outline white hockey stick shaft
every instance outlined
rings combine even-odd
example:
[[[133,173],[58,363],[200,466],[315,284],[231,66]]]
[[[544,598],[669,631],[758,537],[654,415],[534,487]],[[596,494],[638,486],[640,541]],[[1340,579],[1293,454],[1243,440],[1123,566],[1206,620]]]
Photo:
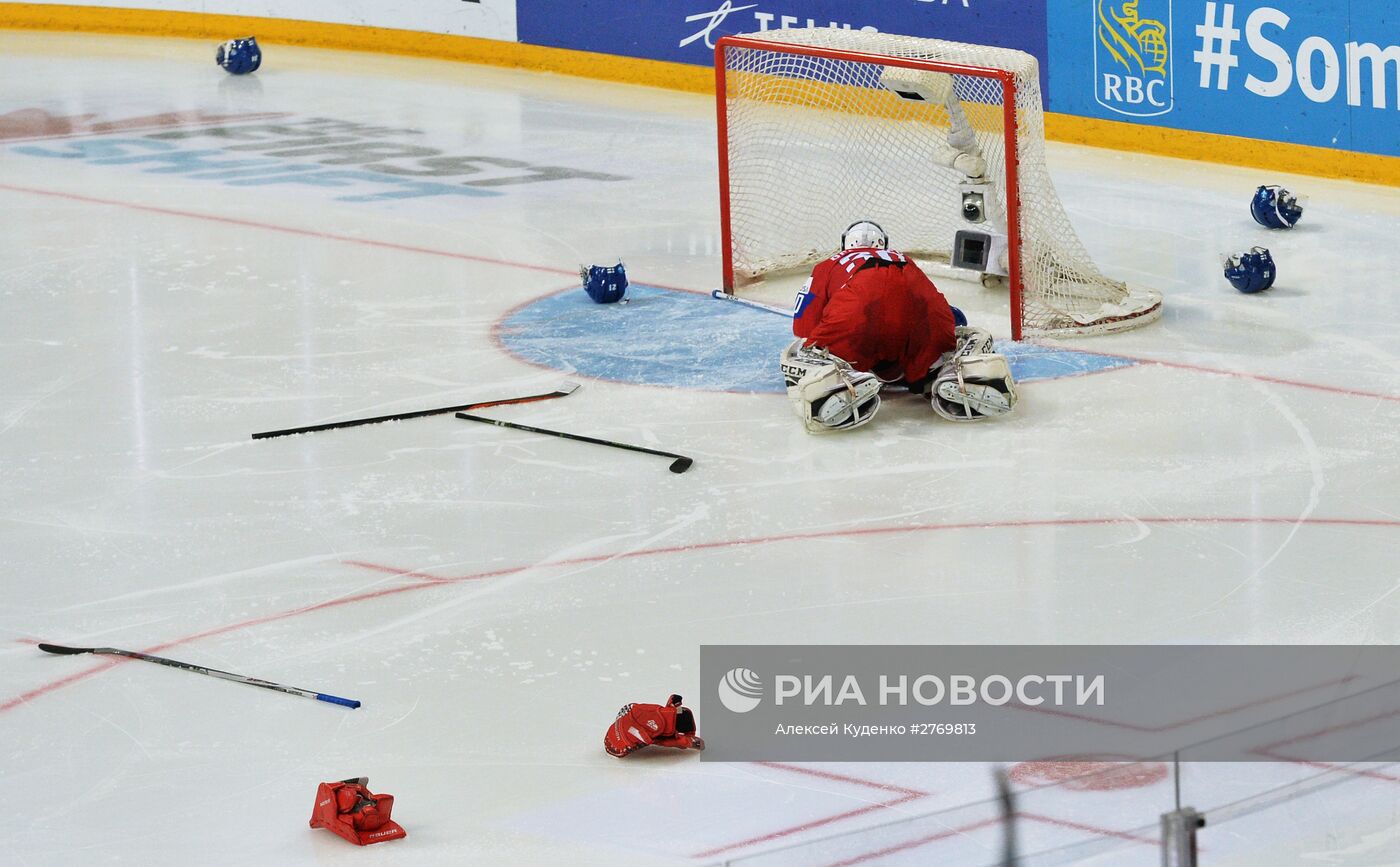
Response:
[[[255,686],[352,708],[359,708],[361,703],[356,700],[285,685],[139,652],[113,648],[101,648],[73,647],[41,643],[38,648],[48,653],[63,655],[90,654],[115,655],[154,663],[244,684]]]
[[[784,316],[788,318],[793,318],[793,313],[791,309],[768,304],[736,296],[715,288],[711,294],[713,298],[730,302]]]

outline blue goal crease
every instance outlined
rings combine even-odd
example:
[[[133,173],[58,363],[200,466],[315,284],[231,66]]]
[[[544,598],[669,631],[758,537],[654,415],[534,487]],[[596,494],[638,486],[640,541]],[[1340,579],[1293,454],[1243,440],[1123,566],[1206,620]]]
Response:
[[[742,393],[779,393],[784,391],[777,356],[792,339],[790,319],[741,305],[720,303],[707,296],[633,283],[628,289],[625,303],[602,305],[594,303],[581,288],[546,296],[511,313],[497,328],[501,344],[510,352],[530,362],[598,379],[629,383]],[[1098,372],[1137,364],[1134,360],[1011,341],[998,341],[996,349],[1007,357],[1017,382],[1030,382]]]

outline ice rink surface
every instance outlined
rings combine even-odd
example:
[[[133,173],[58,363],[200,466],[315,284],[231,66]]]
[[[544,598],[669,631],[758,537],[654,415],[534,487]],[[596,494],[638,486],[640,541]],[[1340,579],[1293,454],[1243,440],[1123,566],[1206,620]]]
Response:
[[[1135,333],[1007,349],[1024,377],[1018,413],[996,424],[951,426],[914,398],[890,398],[873,424],[848,436],[808,436],[776,389],[783,319],[708,299],[720,273],[713,102],[704,96],[456,64],[267,46],[265,68],[244,80],[224,75],[205,42],[0,32],[0,637],[0,778],[11,802],[0,843],[6,864],[704,864],[771,853],[753,864],[992,864],[1002,845],[995,812],[985,765],[723,765],[679,753],[609,758],[600,740],[620,704],[685,693],[705,725],[699,646],[735,643],[1394,643],[1400,640],[1400,244],[1400,194],[1391,189],[1051,144],[1050,170],[1079,234],[1104,271],[1163,291],[1164,320]],[[1204,840],[1210,864],[1400,864],[1400,778],[1391,767],[1213,826]],[[1027,852],[1080,844],[1070,861],[1100,864],[1158,864],[1156,820],[1174,798],[1165,772],[1097,788],[1046,787],[1022,773],[1019,835]],[[255,431],[547,391],[568,376],[583,384],[570,398],[485,411],[499,418],[622,440],[695,457],[686,475],[668,474],[663,459],[438,417],[260,442]],[[358,775],[394,795],[407,840],[361,850],[306,826],[317,782]],[[40,654],[37,641],[131,648],[363,700],[354,711],[139,663]],[[1207,812],[1320,770],[1264,764],[1190,768],[1182,799]],[[1270,234],[1248,219],[1247,200],[1258,183],[1281,183],[1312,198],[1296,231]],[[1265,295],[1240,296],[1220,276],[1221,253],[1266,244],[1282,275]],[[622,257],[635,287],[632,305],[595,308],[577,287],[577,266]],[[949,283],[948,296],[1001,339],[1010,335],[1004,296]]]

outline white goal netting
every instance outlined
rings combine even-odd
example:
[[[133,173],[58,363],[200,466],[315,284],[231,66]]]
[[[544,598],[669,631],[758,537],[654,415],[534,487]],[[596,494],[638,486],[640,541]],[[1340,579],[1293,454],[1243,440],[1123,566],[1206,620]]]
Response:
[[[716,59],[722,63],[723,89],[720,93],[722,198],[727,234],[726,288],[742,287],[772,274],[805,268],[834,251],[841,228],[858,219],[874,219],[889,233],[892,245],[934,268],[967,262],[954,236],[970,228],[989,237],[989,264],[982,272],[957,269],[954,276],[994,283],[999,272],[1012,291],[1013,331],[1024,336],[1109,332],[1137,326],[1160,316],[1161,295],[1108,278],[1092,262],[1068,220],[1045,166],[1043,117],[1036,59],[1021,51],[828,27],[771,31],[721,40]],[[969,183],[986,195],[986,219],[971,225],[963,212]]]

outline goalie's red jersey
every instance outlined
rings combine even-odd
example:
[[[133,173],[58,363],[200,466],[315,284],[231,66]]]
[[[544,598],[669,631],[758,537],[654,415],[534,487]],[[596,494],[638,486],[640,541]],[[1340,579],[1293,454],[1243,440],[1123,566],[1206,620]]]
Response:
[[[794,309],[793,332],[810,346],[824,347],[859,370],[872,372],[886,381],[903,380],[915,384],[926,377],[931,366],[943,353],[955,349],[954,318],[949,302],[915,263],[897,251],[874,248],[857,248],[840,252],[817,264]]]
[[[649,745],[688,749],[695,745],[696,739],[692,734],[678,732],[676,727],[677,707],[652,704],[634,703],[624,706],[606,733],[604,741],[605,749],[610,755],[621,757]]]

